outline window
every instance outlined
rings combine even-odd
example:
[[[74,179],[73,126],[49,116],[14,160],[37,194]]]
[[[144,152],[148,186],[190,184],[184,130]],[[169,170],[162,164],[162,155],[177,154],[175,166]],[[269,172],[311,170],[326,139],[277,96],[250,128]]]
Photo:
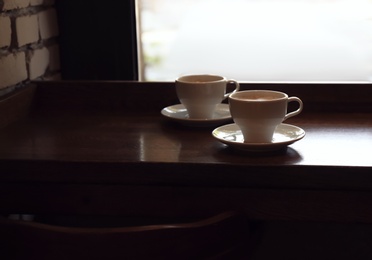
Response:
[[[162,80],[171,81],[180,75],[192,73],[212,73],[219,74],[242,81],[283,81],[368,82],[372,81],[372,0],[138,0],[139,42],[142,55],[141,75],[143,80],[158,81]]]

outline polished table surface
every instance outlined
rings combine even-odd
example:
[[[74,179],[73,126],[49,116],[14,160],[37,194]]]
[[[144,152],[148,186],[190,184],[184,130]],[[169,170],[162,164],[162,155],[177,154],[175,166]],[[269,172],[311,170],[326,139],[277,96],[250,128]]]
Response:
[[[0,118],[0,196],[4,212],[146,215],[200,215],[229,210],[243,211],[253,219],[292,219],[372,222],[372,112],[372,98],[370,86],[357,86],[359,91],[366,91],[366,95],[349,95],[333,92],[329,87],[314,85],[313,89],[323,89],[328,97],[313,95],[308,85],[299,90],[290,85],[262,85],[242,84],[244,88],[265,88],[278,89],[303,98],[305,107],[303,113],[286,121],[305,130],[306,136],[301,140],[279,151],[264,153],[254,153],[238,151],[221,143],[212,136],[211,132],[217,126],[205,127],[192,127],[173,122],[160,114],[161,108],[178,103],[171,83],[97,82],[38,82],[13,96],[3,100],[1,104],[14,114],[14,119],[9,116]]]

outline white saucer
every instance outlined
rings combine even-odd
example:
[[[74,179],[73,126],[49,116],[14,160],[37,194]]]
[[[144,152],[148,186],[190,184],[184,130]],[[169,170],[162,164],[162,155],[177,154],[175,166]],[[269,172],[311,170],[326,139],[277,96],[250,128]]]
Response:
[[[301,139],[305,136],[305,131],[299,127],[287,124],[280,124],[275,131],[273,138],[271,143],[244,143],[244,139],[240,129],[236,124],[229,124],[217,128],[213,130],[212,135],[221,142],[230,146],[234,148],[246,151],[257,152],[273,151],[281,149]]]
[[[187,112],[186,108],[181,104],[170,106],[162,109],[161,112],[162,115],[172,120],[188,126],[213,126],[220,125],[232,121],[231,115],[229,109],[229,105],[221,103],[217,105],[217,106],[212,119],[190,119]]]

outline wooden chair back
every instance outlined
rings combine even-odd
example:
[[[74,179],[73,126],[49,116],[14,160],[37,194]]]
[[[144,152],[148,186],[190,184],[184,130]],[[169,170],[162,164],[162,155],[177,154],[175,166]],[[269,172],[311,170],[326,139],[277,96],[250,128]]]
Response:
[[[0,218],[0,242],[2,248],[0,254],[5,259],[30,259],[47,260],[72,259],[246,259],[249,233],[248,221],[243,216],[233,213],[223,213],[212,217],[190,223],[159,225],[153,225],[129,227],[97,228],[64,227],[28,221],[11,220],[4,218]]]

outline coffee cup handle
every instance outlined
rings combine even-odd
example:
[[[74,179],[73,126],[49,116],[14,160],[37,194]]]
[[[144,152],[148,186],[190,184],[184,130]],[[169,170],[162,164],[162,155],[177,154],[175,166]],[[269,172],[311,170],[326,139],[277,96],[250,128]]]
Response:
[[[282,120],[284,121],[289,118],[299,114],[299,112],[300,114],[303,108],[303,104],[302,100],[297,97],[289,97],[288,99],[288,103],[291,102],[295,101],[299,103],[299,108],[296,110],[285,115],[284,119]]]
[[[231,92],[227,93],[224,95],[224,99],[228,98],[230,95],[238,91],[239,91],[240,87],[240,84],[235,80],[230,79],[229,81],[228,79],[226,84],[233,84],[235,85],[235,89]]]

